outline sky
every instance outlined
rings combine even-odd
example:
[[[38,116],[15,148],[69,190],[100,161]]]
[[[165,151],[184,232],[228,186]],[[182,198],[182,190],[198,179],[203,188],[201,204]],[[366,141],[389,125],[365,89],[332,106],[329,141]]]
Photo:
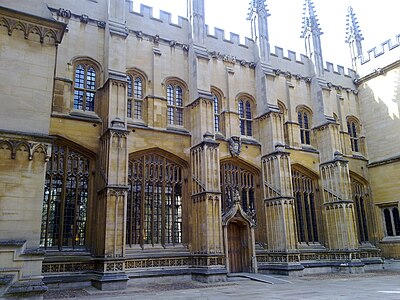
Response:
[[[348,45],[344,42],[346,34],[346,23],[347,7],[352,6],[358,20],[364,38],[363,45],[363,53],[389,39],[395,39],[396,34],[400,34],[400,0],[314,0],[315,8],[323,34],[321,38],[323,55],[324,60],[350,68],[351,63]],[[275,46],[305,54],[304,43],[300,37],[302,22],[304,0],[267,0],[268,9],[271,15],[268,19],[269,34],[272,53]],[[241,41],[244,42],[244,36],[251,37],[250,28],[250,22],[246,20],[250,0],[205,0],[205,18],[211,34],[213,34],[213,28],[217,27],[225,30],[225,37],[229,39],[229,31],[241,35]],[[133,0],[134,10],[139,11],[140,3],[153,7],[153,15],[158,18],[160,9],[171,13],[173,22],[177,24],[177,15],[187,17],[187,0]]]

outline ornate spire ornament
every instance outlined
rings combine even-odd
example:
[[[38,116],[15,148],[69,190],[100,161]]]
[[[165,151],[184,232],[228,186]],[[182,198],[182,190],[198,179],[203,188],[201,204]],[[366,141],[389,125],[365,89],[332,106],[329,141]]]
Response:
[[[249,10],[247,20],[251,20],[251,30],[252,38],[258,43],[260,51],[260,60],[269,63],[269,59],[270,49],[269,41],[268,24],[267,19],[270,15],[267,7],[266,0],[253,0],[249,2]]]
[[[316,12],[314,2],[311,0],[305,0],[303,7],[303,16],[301,38],[303,38],[305,42],[306,53],[314,63],[316,71],[316,73],[319,77],[323,77],[324,71],[322,53],[321,41],[320,37],[323,33],[321,30],[318,18]]]
[[[352,62],[352,66],[355,70],[357,66],[356,63],[357,58],[362,57],[362,43],[361,43],[364,39],[361,32],[356,15],[352,7],[350,5],[347,10],[346,23],[346,35],[345,42],[349,44],[350,51]]]

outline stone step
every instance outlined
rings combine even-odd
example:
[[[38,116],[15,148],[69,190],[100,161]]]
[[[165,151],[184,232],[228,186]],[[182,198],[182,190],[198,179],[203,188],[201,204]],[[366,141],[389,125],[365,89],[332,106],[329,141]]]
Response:
[[[227,277],[235,278],[233,277],[246,278],[252,280],[269,284],[291,284],[292,282],[269,275],[262,274],[258,273],[231,273],[227,275],[229,276]]]

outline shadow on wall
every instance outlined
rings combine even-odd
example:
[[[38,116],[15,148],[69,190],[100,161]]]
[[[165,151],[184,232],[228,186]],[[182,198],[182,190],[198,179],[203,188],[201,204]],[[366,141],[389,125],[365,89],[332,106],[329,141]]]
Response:
[[[363,83],[360,89],[360,102],[361,112],[366,138],[370,163],[387,158],[398,156],[400,152],[400,143],[397,142],[400,138],[400,65],[395,69],[387,72]]]

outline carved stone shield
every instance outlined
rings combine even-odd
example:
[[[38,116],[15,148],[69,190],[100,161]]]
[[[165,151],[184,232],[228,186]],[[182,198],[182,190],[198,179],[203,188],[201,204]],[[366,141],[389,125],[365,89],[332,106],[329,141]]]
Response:
[[[229,140],[229,148],[230,154],[234,157],[239,156],[241,152],[242,146],[241,138],[238,136],[232,136]]]

